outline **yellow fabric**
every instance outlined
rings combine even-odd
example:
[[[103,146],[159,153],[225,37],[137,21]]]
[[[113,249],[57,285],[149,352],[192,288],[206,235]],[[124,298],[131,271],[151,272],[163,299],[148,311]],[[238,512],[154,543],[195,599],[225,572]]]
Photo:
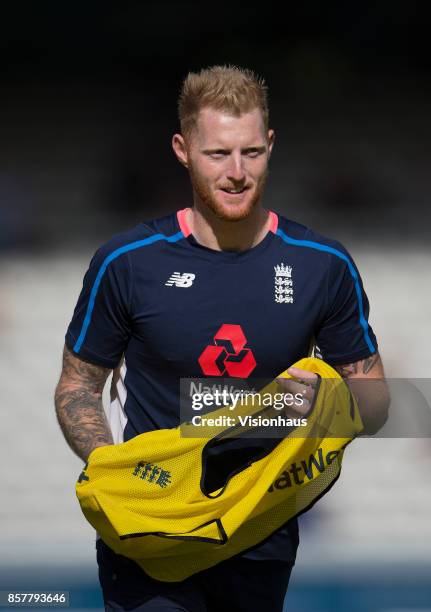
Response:
[[[320,374],[321,383],[306,426],[297,428],[278,442],[273,450],[240,467],[240,471],[230,476],[218,490],[205,494],[202,489],[209,463],[205,458],[215,441],[227,444],[234,434],[228,427],[211,428],[211,438],[186,437],[197,430],[185,423],[180,428],[159,430],[142,434],[122,444],[100,447],[93,451],[76,485],[76,492],[85,517],[114,551],[136,561],[148,575],[163,581],[178,581],[256,545],[323,495],[339,475],[344,448],[363,428],[356,404],[347,387],[333,368],[320,359],[304,358],[294,366]],[[274,380],[259,393],[273,393],[281,391]],[[233,415],[226,407],[210,415]],[[246,402],[235,412],[252,413]],[[280,377],[291,378],[285,371]],[[247,439],[253,445],[259,441]]]

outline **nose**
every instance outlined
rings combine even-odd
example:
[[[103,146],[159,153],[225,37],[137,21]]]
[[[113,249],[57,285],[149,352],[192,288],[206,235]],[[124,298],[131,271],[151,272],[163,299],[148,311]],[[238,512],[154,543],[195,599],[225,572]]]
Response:
[[[244,182],[245,178],[245,173],[243,165],[243,160],[241,155],[233,155],[230,160],[229,166],[227,170],[227,178],[235,183],[240,183]]]

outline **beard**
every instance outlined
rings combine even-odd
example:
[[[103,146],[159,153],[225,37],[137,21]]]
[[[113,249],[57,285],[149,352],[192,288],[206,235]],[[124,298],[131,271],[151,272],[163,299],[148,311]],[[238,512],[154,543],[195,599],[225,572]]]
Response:
[[[226,221],[240,221],[248,217],[257,206],[262,196],[268,175],[267,167],[264,172],[260,177],[253,190],[249,189],[245,190],[245,196],[243,201],[229,203],[220,201],[202,176],[194,169],[192,164],[189,164],[189,172],[193,190],[203,205],[207,207],[218,219]]]

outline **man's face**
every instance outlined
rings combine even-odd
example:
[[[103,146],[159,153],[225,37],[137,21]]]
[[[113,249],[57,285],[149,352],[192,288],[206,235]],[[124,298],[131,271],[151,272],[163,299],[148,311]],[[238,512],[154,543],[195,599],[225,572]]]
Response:
[[[209,108],[204,108],[199,113],[196,126],[186,144],[187,165],[195,195],[206,206],[219,218],[228,221],[238,221],[247,217],[260,200],[267,176],[268,159],[273,145],[273,131],[265,132],[261,111],[257,109],[237,117]]]

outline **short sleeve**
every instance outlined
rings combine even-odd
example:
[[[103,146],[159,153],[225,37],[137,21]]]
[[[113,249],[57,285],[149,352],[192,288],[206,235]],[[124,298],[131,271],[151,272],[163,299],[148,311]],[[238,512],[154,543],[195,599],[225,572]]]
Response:
[[[83,286],[67,331],[65,340],[68,348],[76,354],[93,363],[110,368],[115,368],[121,359],[130,337],[131,329],[130,303],[131,299],[131,275],[129,255],[120,249],[114,249],[104,246],[98,250],[92,259],[83,281]]]
[[[344,247],[337,242],[337,248],[332,248],[328,276],[326,311],[323,319],[316,333],[316,342],[318,346],[318,351],[324,360],[333,365],[364,359],[377,351],[377,341],[373,331],[368,322],[369,312],[369,302],[357,267]]]

